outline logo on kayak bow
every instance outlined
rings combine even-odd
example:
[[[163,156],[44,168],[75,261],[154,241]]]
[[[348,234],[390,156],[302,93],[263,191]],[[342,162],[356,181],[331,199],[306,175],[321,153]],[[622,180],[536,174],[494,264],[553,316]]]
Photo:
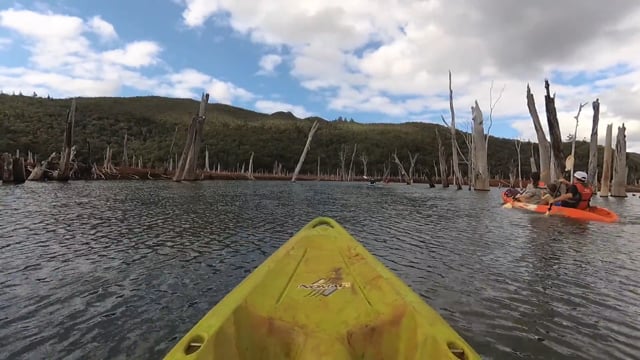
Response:
[[[302,284],[298,285],[298,289],[302,289],[311,290],[305,295],[313,297],[322,295],[326,297],[331,295],[336,291],[343,288],[350,288],[352,283],[342,281],[341,269],[338,268],[332,272],[330,276],[315,281],[315,282],[308,284]]]

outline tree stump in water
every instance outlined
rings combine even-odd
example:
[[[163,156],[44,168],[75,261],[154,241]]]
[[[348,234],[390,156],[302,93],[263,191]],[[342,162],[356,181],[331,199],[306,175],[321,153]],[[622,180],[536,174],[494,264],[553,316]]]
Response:
[[[474,179],[470,179],[469,183],[473,183],[474,190],[486,191],[490,190],[488,165],[487,156],[487,148],[485,140],[483,114],[476,99],[474,106],[472,108],[473,134],[473,138],[472,142],[473,150],[473,157],[472,162],[475,170],[473,175]]]
[[[2,156],[3,171],[2,172],[2,181],[5,183],[12,183],[13,181],[13,158],[10,154],[6,153],[5,152]]]
[[[13,158],[12,164],[13,176],[13,182],[16,184],[24,183],[26,179],[25,172],[24,160],[21,158]]]
[[[551,97],[549,86],[549,81],[545,79],[545,88],[546,92],[545,97],[545,106],[548,126],[550,135],[552,164],[550,165],[551,179],[553,181],[564,174],[565,164],[565,159],[562,147],[562,139],[557,114],[555,103],[555,94]]]
[[[622,126],[618,127],[618,131],[616,140],[615,159],[613,174],[613,181],[611,195],[613,197],[627,197],[626,192],[627,173],[626,158],[626,142],[625,127],[623,123]]]
[[[550,171],[550,162],[551,158],[550,151],[550,144],[547,139],[539,117],[534,98],[529,85],[527,85],[527,104],[531,118],[532,118],[538,141],[539,156],[540,162],[539,170],[541,181],[547,184],[552,181]],[[557,179],[553,179],[554,182]]]
[[[600,197],[608,197],[610,192],[610,185],[612,169],[612,124],[608,124],[606,130],[605,144],[603,160],[603,171],[601,181]]]
[[[590,140],[589,154],[588,171],[588,182],[594,187],[594,191],[597,191],[597,151],[599,116],[599,110],[600,106],[599,99],[597,99],[592,103],[593,113],[592,124],[592,128]]]

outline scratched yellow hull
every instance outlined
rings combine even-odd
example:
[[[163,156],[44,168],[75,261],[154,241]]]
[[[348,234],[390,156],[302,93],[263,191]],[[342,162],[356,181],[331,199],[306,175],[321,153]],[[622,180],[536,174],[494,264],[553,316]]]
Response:
[[[187,359],[227,360],[242,359],[445,359],[480,359],[479,355],[430,307],[414,292],[371,254],[334,220],[320,217],[310,222],[267,259],[201,319],[174,347],[166,356],[166,360]]]

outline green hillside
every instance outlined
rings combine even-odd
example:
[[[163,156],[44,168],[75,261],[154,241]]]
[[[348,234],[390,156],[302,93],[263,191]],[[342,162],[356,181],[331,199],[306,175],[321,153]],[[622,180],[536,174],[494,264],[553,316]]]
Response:
[[[272,171],[275,160],[282,163],[284,169],[293,170],[306,141],[307,134],[314,120],[318,119],[321,123],[314,139],[302,172],[315,173],[318,155],[323,173],[335,173],[340,166],[339,152],[343,144],[348,146],[347,168],[354,142],[358,144],[358,156],[362,151],[368,156],[368,172],[382,172],[384,163],[396,149],[399,158],[408,165],[408,151],[420,154],[416,162],[417,172],[432,172],[437,159],[435,129],[439,131],[448,154],[451,154],[448,129],[441,125],[424,123],[382,124],[362,124],[350,121],[329,121],[317,118],[298,119],[290,113],[280,112],[268,115],[222,104],[208,104],[204,138],[209,151],[211,164],[221,163],[223,169],[232,170],[248,161],[251,152],[255,152],[254,170]],[[163,167],[168,157],[176,126],[178,127],[174,152],[181,152],[190,118],[197,112],[198,104],[195,100],[157,97],[132,97],[128,98],[77,98],[77,111],[74,135],[80,161],[86,163],[90,160],[101,164],[104,152],[108,144],[112,145],[114,162],[117,166],[122,156],[122,144],[125,131],[129,137],[128,153],[143,157],[145,167]],[[70,105],[71,99],[46,99],[37,97],[0,95],[0,152],[32,151],[42,159],[61,149],[65,115]],[[514,140],[492,137],[489,142],[489,164],[492,175],[507,178],[511,166],[518,166]],[[577,142],[576,147],[576,169],[586,169],[589,143]],[[628,156],[629,180],[640,179],[640,155],[631,152]],[[524,143],[521,149],[523,177],[529,173],[530,144]],[[461,149],[466,153],[466,146],[461,131],[458,138]],[[565,155],[570,154],[570,143],[565,145]],[[461,170],[466,174],[467,166],[461,164]],[[600,147],[599,156],[601,162],[603,151]],[[357,160],[357,169],[361,169],[361,162]],[[204,155],[199,160],[204,163]]]

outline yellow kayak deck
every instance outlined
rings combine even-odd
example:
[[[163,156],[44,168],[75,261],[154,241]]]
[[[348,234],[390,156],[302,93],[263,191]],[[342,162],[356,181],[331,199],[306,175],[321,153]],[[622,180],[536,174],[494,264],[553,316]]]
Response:
[[[231,360],[236,359],[439,359],[480,359],[479,355],[431,308],[412,290],[371,254],[334,220],[322,217],[311,221],[267,259],[214,307],[182,338],[166,356],[166,360],[185,359]]]

